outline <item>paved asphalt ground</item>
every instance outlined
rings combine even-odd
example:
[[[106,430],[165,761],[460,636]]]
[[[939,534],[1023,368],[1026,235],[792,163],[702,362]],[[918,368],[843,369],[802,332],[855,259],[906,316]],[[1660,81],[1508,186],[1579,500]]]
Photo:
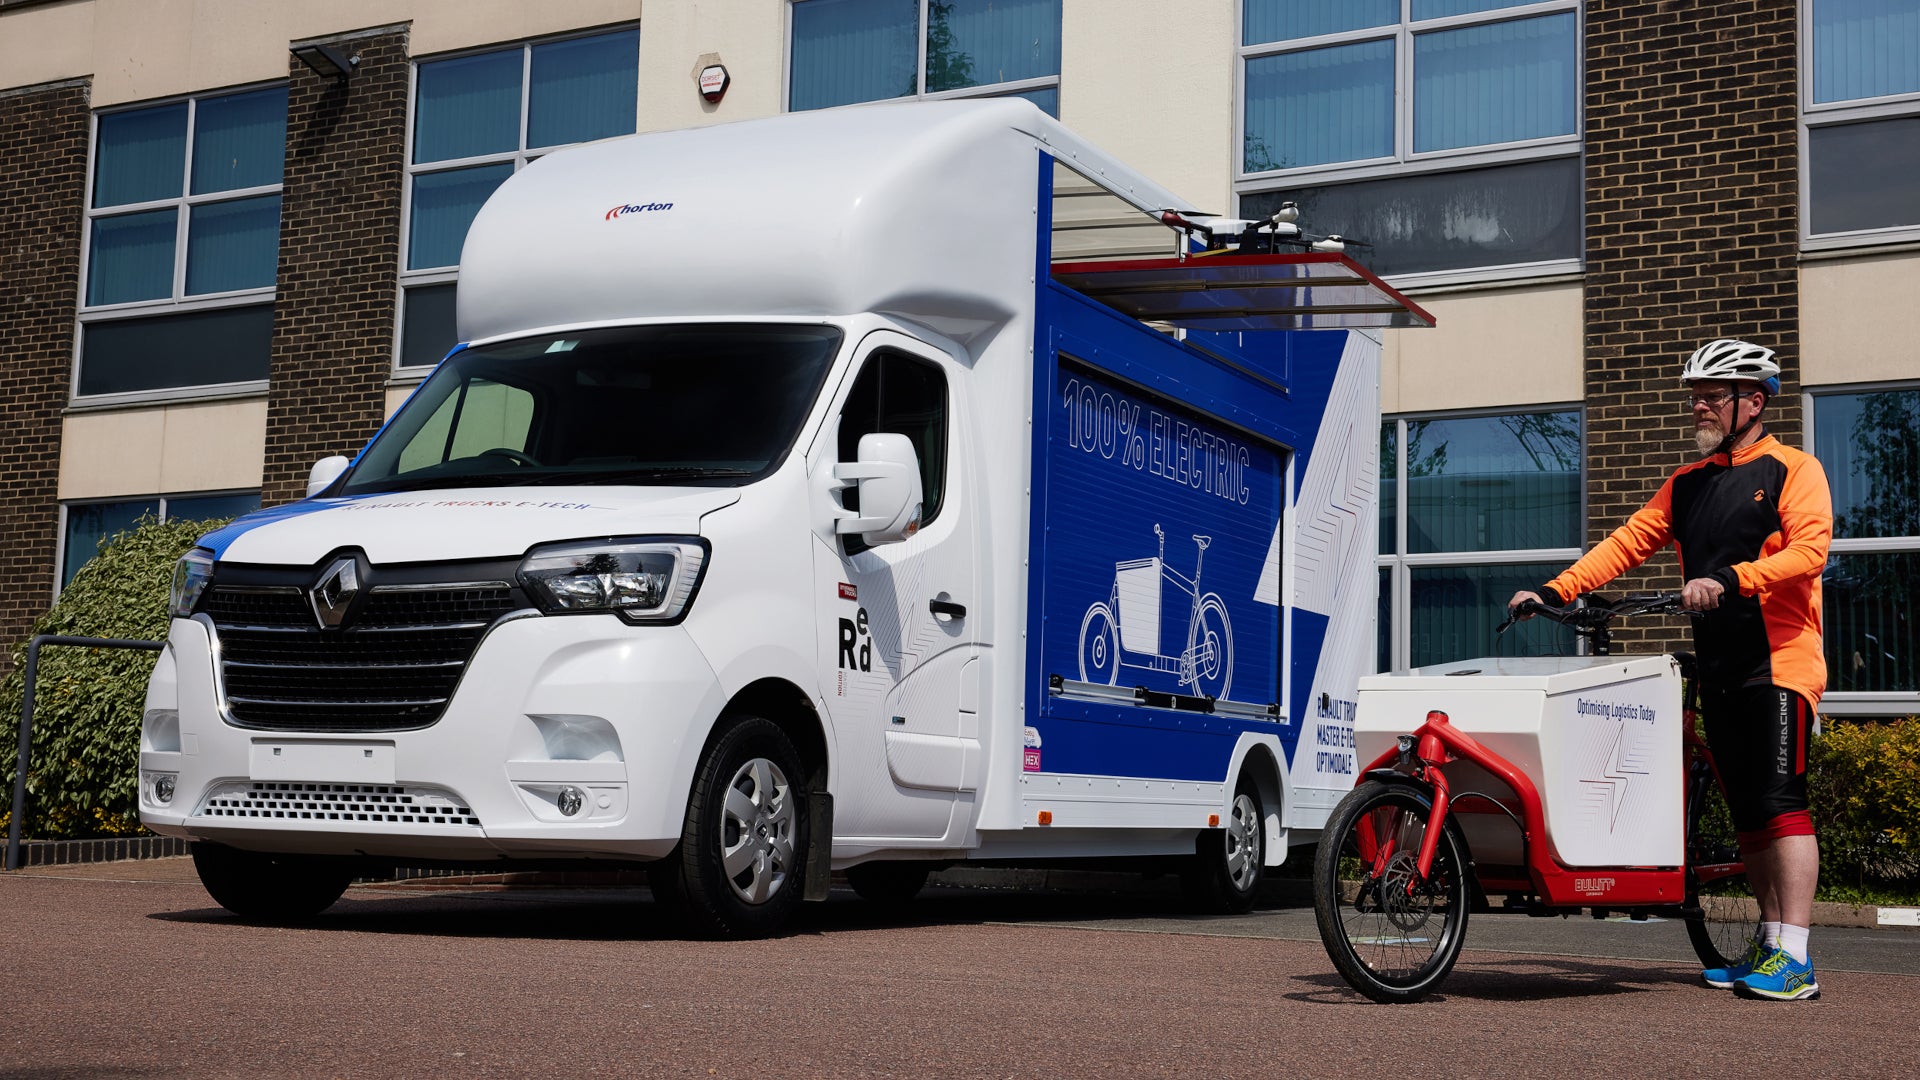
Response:
[[[0,873],[0,903],[9,939],[0,956],[0,1077],[703,1076],[1603,1077],[1671,1076],[1914,1077],[1920,1070],[1920,931],[1817,928],[1813,940],[1824,998],[1800,1004],[1757,1003],[1703,988],[1680,925],[1475,916],[1462,960],[1440,993],[1418,1006],[1373,1006],[1345,987],[1319,946],[1310,909],[1274,907],[1236,918],[1182,917],[1168,895],[1099,896],[932,889],[902,915],[889,916],[847,894],[805,908],[794,934],[771,942],[680,941],[656,915],[645,890],[500,890],[357,886],[329,913],[301,929],[246,925],[210,903],[183,858]]]

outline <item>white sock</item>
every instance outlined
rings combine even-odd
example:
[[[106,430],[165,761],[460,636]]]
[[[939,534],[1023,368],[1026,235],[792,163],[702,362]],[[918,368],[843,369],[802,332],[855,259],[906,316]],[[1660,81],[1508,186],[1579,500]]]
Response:
[[[1770,922],[1764,921],[1759,924],[1761,931],[1761,943],[1765,949],[1772,950],[1780,947],[1780,940],[1782,928],[1782,922]]]
[[[1808,943],[1810,928],[1791,925],[1782,923],[1779,927],[1777,947],[1786,952],[1798,963],[1808,963]]]

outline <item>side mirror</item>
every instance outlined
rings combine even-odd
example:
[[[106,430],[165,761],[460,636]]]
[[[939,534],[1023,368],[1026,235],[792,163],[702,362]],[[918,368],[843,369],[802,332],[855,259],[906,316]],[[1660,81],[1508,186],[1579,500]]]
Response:
[[[314,464],[310,472],[306,493],[308,497],[315,496],[333,483],[350,466],[350,459],[337,455],[324,458]]]
[[[835,466],[835,479],[851,482],[842,486],[858,486],[858,511],[844,511],[836,523],[837,534],[862,534],[870,545],[902,541],[917,533],[924,504],[918,460],[908,436],[893,433],[871,433],[860,437],[856,461]]]

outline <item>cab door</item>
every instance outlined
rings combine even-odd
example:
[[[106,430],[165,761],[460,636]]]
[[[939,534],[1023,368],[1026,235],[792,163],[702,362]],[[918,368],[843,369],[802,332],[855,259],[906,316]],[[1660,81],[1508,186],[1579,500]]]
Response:
[[[835,838],[934,839],[948,836],[962,792],[978,788],[979,744],[975,723],[962,724],[963,683],[978,674],[966,668],[978,648],[979,550],[964,413],[966,369],[943,353],[903,335],[882,330],[866,338],[809,462],[813,489],[830,511],[858,509],[857,488],[835,488],[834,466],[856,460],[860,436],[877,431],[904,434],[914,447],[924,489],[921,526],[913,536],[897,543],[870,545],[861,536],[836,534],[830,515],[815,515],[815,559],[820,692],[834,723]]]

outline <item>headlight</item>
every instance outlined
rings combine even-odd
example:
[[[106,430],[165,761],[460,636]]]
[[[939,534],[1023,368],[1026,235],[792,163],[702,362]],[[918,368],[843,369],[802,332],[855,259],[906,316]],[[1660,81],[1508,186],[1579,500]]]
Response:
[[[175,565],[169,597],[169,612],[172,617],[185,618],[191,616],[212,575],[214,564],[213,554],[203,549],[194,549],[178,560]]]
[[[673,622],[683,617],[701,577],[707,550],[698,540],[618,541],[572,543],[535,548],[523,561],[517,574],[532,601],[548,614],[612,612],[631,622]]]

